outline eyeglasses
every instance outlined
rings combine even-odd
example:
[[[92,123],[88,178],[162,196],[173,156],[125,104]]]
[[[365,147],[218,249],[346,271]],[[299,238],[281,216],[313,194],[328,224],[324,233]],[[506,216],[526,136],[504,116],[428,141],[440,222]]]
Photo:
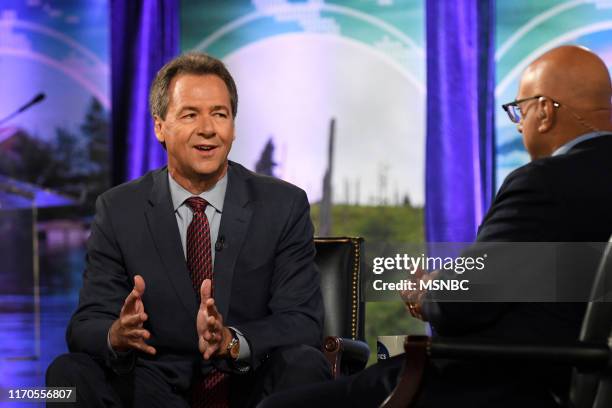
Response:
[[[514,123],[518,123],[522,120],[523,115],[520,109],[519,104],[527,101],[537,99],[546,96],[540,95],[534,96],[516,100],[502,105],[502,107],[506,112],[510,120]],[[561,105],[560,103],[550,98],[547,98],[552,101],[555,108],[559,108]]]
[[[529,97],[513,101],[502,105],[502,108],[507,112],[508,116],[513,123],[518,124],[524,116],[519,107],[519,104],[530,100],[537,99],[543,97],[548,99],[552,101],[554,107],[559,108],[562,106],[569,111],[575,120],[580,124],[587,129],[594,132],[598,132],[600,130],[593,126],[586,120],[582,116],[578,114],[566,104],[562,105],[558,102],[550,98],[543,95],[538,95]]]

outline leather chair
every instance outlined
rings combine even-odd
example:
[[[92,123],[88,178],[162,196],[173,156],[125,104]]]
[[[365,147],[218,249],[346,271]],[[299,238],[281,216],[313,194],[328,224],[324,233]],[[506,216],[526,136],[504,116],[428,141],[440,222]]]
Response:
[[[324,341],[323,351],[332,366],[332,376],[336,378],[341,375],[349,375],[364,368],[368,360],[370,350],[364,339],[364,323],[365,307],[361,299],[360,276],[364,264],[363,249],[364,243],[362,238],[336,237],[316,237],[315,244],[317,253],[315,260],[321,274],[321,287],[325,309]]]
[[[546,364],[560,364],[574,367],[569,396],[554,396],[560,407],[577,408],[612,408],[612,236],[604,251],[592,288],[589,302],[582,325],[580,337],[577,342],[565,344],[545,344],[531,345],[505,344],[500,342],[459,339],[432,338],[425,336],[408,336],[404,344],[405,356],[403,370],[397,386],[380,408],[409,408],[419,389],[424,369],[429,359],[440,358],[445,359],[517,361]]]

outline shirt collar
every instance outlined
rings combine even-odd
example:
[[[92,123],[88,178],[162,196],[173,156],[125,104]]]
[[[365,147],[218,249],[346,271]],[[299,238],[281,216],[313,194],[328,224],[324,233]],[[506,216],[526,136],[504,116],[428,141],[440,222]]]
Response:
[[[558,148],[553,152],[552,156],[556,156],[565,154],[572,148],[576,145],[582,142],[599,137],[609,135],[611,134],[609,132],[599,131],[594,131],[596,132],[591,132],[580,136],[570,141]]]
[[[225,195],[227,188],[227,171],[224,176],[209,190],[203,192],[198,196],[205,200],[219,212],[222,212],[224,203]],[[168,171],[169,186],[174,210],[175,212],[186,200],[194,195],[188,191],[177,182],[173,178]]]

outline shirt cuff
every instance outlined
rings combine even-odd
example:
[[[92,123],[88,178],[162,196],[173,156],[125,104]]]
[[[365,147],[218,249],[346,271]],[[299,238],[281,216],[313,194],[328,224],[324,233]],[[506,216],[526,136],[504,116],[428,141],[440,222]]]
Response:
[[[228,327],[233,331],[234,331],[239,341],[240,345],[239,353],[238,357],[234,363],[235,367],[240,371],[247,371],[250,369],[249,364],[251,356],[250,346],[248,342],[244,336],[239,330],[234,327]]]
[[[107,346],[111,354],[112,358],[118,358],[118,356],[114,349],[112,347],[110,340],[110,328],[109,331],[107,333]]]

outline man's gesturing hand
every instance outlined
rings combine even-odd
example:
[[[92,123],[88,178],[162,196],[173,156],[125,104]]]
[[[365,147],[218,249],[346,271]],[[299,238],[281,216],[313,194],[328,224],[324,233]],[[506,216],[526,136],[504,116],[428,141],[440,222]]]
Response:
[[[205,279],[202,284],[200,289],[201,301],[196,321],[197,325],[198,339],[198,343],[199,349],[205,359],[207,360],[214,356],[223,357],[227,356],[227,347],[233,337],[230,330],[223,325],[223,317],[217,310],[214,299],[211,296],[212,283],[210,279]]]
[[[150,338],[150,332],[143,328],[143,324],[148,318],[144,310],[142,299],[145,289],[145,284],[144,279],[139,275],[134,276],[134,287],[130,294],[126,298],[119,317],[112,325],[109,333],[109,337],[112,348],[117,351],[126,351],[130,349],[136,349],[152,355],[156,354],[156,349],[146,344],[145,340]]]

